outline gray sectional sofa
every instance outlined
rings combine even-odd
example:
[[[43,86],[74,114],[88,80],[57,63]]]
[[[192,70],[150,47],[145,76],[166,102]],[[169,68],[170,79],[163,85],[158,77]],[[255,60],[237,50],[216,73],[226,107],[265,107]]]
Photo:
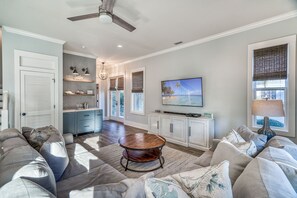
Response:
[[[88,151],[81,145],[73,142],[72,135],[65,134],[62,142],[67,152],[67,165],[60,177],[55,174],[61,172],[59,168],[48,162],[52,156],[42,155],[31,146],[21,132],[15,129],[8,129],[0,132],[0,197],[37,197],[51,197],[91,198],[95,197],[130,198],[136,197],[140,198],[153,197],[146,194],[152,190],[164,189],[164,182],[170,184],[170,188],[177,188],[179,197],[200,197],[199,193],[206,193],[208,197],[224,197],[247,198],[254,197],[291,198],[297,198],[297,145],[287,138],[276,136],[266,143],[265,137],[252,132],[245,127],[236,129],[246,142],[254,141],[249,147],[253,146],[259,151],[252,157],[245,154],[233,145],[224,140],[216,141],[211,150],[205,152],[195,163],[206,168],[195,169],[189,172],[179,173],[163,178],[154,179],[152,172],[136,179],[128,179],[118,171],[97,157],[94,151]],[[205,173],[221,169],[225,172],[217,172],[222,183],[226,189],[210,188],[206,182],[197,182],[207,187],[198,187],[193,190],[193,186],[186,186],[183,180],[188,184],[188,178],[192,179],[196,176],[197,181],[202,178],[206,178]],[[53,153],[61,149],[58,145],[51,146],[47,145]],[[60,158],[64,165],[65,155],[54,156]],[[147,183],[153,184],[152,188],[147,189]],[[156,183],[162,181],[160,189]],[[213,177],[214,173],[210,173],[207,177]],[[245,143],[236,145],[242,147]],[[208,189],[213,189],[213,195]],[[173,181],[178,183],[169,183]]]
[[[64,198],[69,196],[69,192],[76,189],[80,189],[101,184],[115,183],[127,178],[112,167],[96,157],[93,153],[88,151],[79,144],[73,142],[72,135],[65,135],[65,141],[66,149],[68,154],[69,160],[68,164],[61,177],[57,181],[53,171],[43,156],[31,146],[21,132],[15,129],[7,129],[0,132],[0,188],[0,198],[11,197],[60,197]]]

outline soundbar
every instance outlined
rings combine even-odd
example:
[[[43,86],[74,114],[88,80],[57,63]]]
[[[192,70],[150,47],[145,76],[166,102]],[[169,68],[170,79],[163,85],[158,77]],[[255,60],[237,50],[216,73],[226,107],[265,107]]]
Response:
[[[201,117],[201,114],[193,113],[185,113],[175,112],[165,111],[162,113],[171,114],[184,115],[188,117],[193,117],[198,118],[196,117]]]

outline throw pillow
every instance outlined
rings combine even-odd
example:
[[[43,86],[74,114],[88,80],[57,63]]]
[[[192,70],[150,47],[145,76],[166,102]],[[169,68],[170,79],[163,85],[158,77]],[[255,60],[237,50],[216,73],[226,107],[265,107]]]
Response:
[[[234,198],[241,198],[262,197],[270,198],[291,197],[289,198],[297,197],[297,195],[290,183],[281,169],[277,164],[271,161],[258,157],[257,157],[250,163],[249,163],[243,172],[236,181],[233,187],[233,194]]]
[[[182,189],[182,187],[178,184],[179,183],[169,176],[169,177],[164,178],[160,179],[154,178],[150,178],[145,181],[145,190],[146,198],[189,198],[189,197]]]
[[[246,142],[235,130],[233,130],[229,132],[227,136],[225,136],[226,140],[227,140],[231,143],[233,144],[237,143],[241,143]]]
[[[297,161],[288,153],[285,150],[277,148],[272,147],[268,147],[264,149],[258,156],[259,157],[275,162],[283,171],[287,177],[294,189],[297,193]]]
[[[258,152],[262,151],[265,147],[265,145],[267,141],[267,136],[263,134],[259,134],[254,132],[244,125],[242,125],[236,130],[241,136],[245,141],[250,142],[248,141],[253,141],[255,143]]]
[[[274,137],[270,139],[266,145],[266,147],[270,146],[272,147],[281,148],[285,150],[296,160],[297,160],[297,145],[295,144],[289,139],[285,137],[278,136],[274,136]]]
[[[64,140],[61,134],[52,134],[49,139],[45,142],[44,142],[39,151],[40,153],[45,159],[53,171],[56,181],[60,181],[59,180],[62,176],[69,162],[69,159],[67,151],[65,145]]]
[[[24,141],[25,139],[24,137],[19,130],[12,128],[8,128],[10,129],[5,129],[1,131],[0,136],[0,141],[4,141],[11,138],[19,137],[23,139]]]
[[[234,144],[239,150],[249,156],[254,157],[257,153],[257,148],[254,142],[252,141],[248,142],[238,143]]]
[[[29,180],[22,178],[17,178],[7,183],[3,186],[0,189],[1,198],[10,198],[14,197],[29,198],[36,198],[40,197],[45,198],[53,198],[57,197],[55,196],[51,193],[39,185]]]
[[[218,144],[217,148],[213,154],[213,157],[210,164],[212,166],[220,163],[226,160],[229,161],[229,175],[231,180],[232,186],[238,177],[240,175],[247,165],[253,158],[245,154],[240,151],[232,144],[227,141],[223,140]]]
[[[40,127],[42,128],[36,128],[36,129],[28,127],[24,127],[22,128],[22,132],[25,137],[31,146],[37,150],[38,152],[45,141],[46,142],[52,134],[59,134],[59,131],[54,127],[50,125],[51,126]]]
[[[192,197],[213,197],[211,198],[223,197],[227,198],[230,197],[232,198],[232,188],[229,176],[229,161],[224,161],[216,165],[202,168],[194,170],[173,175],[172,177],[181,184],[185,192],[186,192]]]

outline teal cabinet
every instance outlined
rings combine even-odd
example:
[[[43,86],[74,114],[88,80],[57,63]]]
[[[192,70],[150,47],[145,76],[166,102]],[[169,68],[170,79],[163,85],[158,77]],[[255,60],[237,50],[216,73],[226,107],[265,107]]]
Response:
[[[95,113],[94,117],[95,121],[95,128],[94,132],[100,132],[102,131],[103,123],[103,111],[101,110],[96,110]]]
[[[63,133],[71,133],[75,135],[76,135],[76,113],[64,113],[63,116]]]
[[[64,112],[63,117],[63,133],[71,133],[75,135],[82,134],[80,133],[94,132],[98,132],[102,131],[103,121],[103,115],[102,110],[97,109],[95,110],[82,111]]]

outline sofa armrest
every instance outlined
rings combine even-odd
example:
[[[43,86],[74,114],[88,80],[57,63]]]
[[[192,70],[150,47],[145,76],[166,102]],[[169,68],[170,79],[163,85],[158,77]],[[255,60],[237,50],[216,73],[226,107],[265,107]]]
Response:
[[[63,138],[64,138],[66,146],[68,144],[70,144],[74,143],[73,136],[73,134],[69,133],[65,133],[67,134],[63,134]]]

